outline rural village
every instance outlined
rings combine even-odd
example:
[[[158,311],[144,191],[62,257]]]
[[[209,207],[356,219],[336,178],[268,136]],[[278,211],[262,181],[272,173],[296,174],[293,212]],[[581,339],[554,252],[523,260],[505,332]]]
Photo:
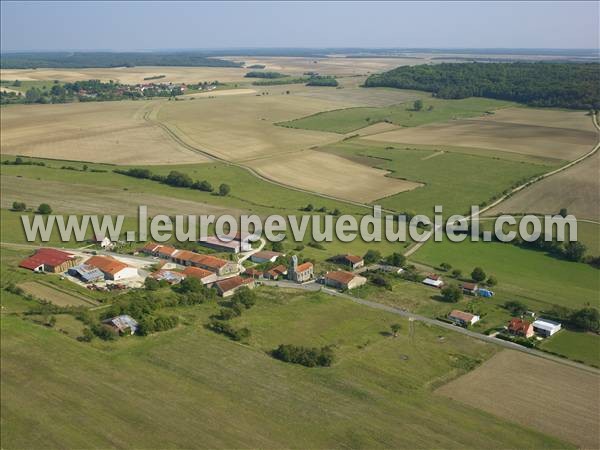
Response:
[[[582,41],[598,23],[598,3],[466,4],[459,3],[351,2],[236,4],[157,1],[110,3],[2,2],[3,45],[0,63],[0,298],[2,413],[1,449],[311,448],[424,449],[600,449],[600,55]],[[239,219],[246,216],[308,219],[299,239],[291,219],[281,227],[282,241],[254,232],[222,234],[215,221],[194,238],[144,236],[142,226],[203,215]],[[377,210],[386,216],[384,236],[377,239],[361,222]],[[118,233],[103,225],[80,230],[72,223],[109,216],[121,220]],[[401,228],[414,217],[464,217],[464,221],[409,224],[423,240]],[[359,223],[357,238],[349,239],[336,228],[345,221]],[[410,44],[444,41],[444,48]],[[333,222],[336,234],[327,238],[324,229]],[[69,45],[53,43],[64,32]],[[317,48],[315,42],[332,42],[332,48]],[[136,32],[117,46],[115,38]],[[186,221],[182,235],[197,227]]]

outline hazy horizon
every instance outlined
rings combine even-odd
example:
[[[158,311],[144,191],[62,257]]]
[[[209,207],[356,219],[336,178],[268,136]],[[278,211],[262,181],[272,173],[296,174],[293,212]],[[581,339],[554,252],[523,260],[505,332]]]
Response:
[[[3,1],[1,5],[1,52],[54,51],[151,51],[294,48],[299,49],[346,48],[379,49],[500,49],[597,50],[599,43],[599,21],[600,5],[596,2],[365,2],[205,2],[201,3],[189,2],[36,2]]]

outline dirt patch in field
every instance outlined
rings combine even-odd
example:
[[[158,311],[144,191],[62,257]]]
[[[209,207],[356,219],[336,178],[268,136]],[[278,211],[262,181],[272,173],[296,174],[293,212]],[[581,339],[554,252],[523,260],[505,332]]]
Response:
[[[148,101],[141,102],[124,101],[120,102],[84,103],[53,105],[12,105],[3,109],[1,116],[1,153],[60,159],[125,164],[160,164],[206,162],[205,157],[177,144],[158,126],[143,119],[147,111],[151,111],[159,103]]]
[[[336,155],[315,151],[305,151],[287,155],[283,158],[275,158],[255,160],[250,164],[256,171],[270,179],[296,187],[329,195],[339,198],[360,202],[369,202],[401,192],[418,188],[422,184],[414,182],[387,177],[387,171],[370,167]]]
[[[569,213],[580,219],[600,220],[600,152],[564,171],[549,177],[524,189],[492,209],[486,211],[485,216],[493,216],[505,213],[521,214],[526,213],[555,214],[563,207],[567,208]]]
[[[146,205],[150,215],[161,214],[231,214],[237,217],[242,214],[241,210],[223,207],[161,195],[156,195],[130,190],[126,192],[121,189],[109,187],[84,184],[65,183],[47,180],[39,180],[3,175],[0,178],[2,194],[1,204],[2,208],[10,208],[14,200],[22,201],[29,205],[36,205],[42,202],[48,202],[56,212],[84,214],[122,214],[129,217],[137,217],[138,205]]]
[[[42,283],[34,281],[30,281],[19,284],[19,285],[26,293],[32,295],[37,298],[48,301],[58,306],[83,306],[90,307],[97,303],[92,300],[86,300],[78,295],[71,294]]]
[[[473,371],[439,388],[436,393],[553,436],[566,440],[586,449],[600,449],[600,377],[592,373],[515,351],[504,350]]]
[[[369,139],[379,141],[412,144],[443,145],[498,150],[551,158],[562,160],[573,160],[590,151],[597,140],[597,133],[590,131],[502,122],[487,118],[485,119],[466,119],[402,129],[370,136]]]

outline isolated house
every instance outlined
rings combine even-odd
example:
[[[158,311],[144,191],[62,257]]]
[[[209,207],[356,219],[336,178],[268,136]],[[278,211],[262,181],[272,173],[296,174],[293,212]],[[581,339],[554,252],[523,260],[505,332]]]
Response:
[[[465,327],[474,324],[480,320],[480,316],[458,310],[454,310],[447,316],[450,320],[459,325]]]
[[[243,278],[239,276],[235,276],[233,277],[218,281],[215,284],[219,295],[223,297],[227,297],[232,296],[239,288],[246,287],[252,290],[255,286],[253,278]]]
[[[348,272],[339,270],[340,271],[335,271],[329,272],[325,275],[324,279],[325,285],[333,287],[337,289],[353,289],[363,285],[367,283],[367,278],[365,277]]]
[[[429,274],[422,282],[422,283],[433,287],[440,288],[443,286],[443,282],[440,276],[435,274]]]
[[[314,265],[310,262],[306,262],[302,264],[298,265],[298,260],[296,255],[293,255],[290,262],[287,275],[289,280],[294,281],[298,283],[302,283],[308,281],[312,279],[314,275]]]
[[[538,319],[533,322],[533,329],[535,333],[541,336],[547,337],[551,336],[557,332],[561,329],[561,324],[557,322],[546,319]]]
[[[138,327],[137,321],[128,315],[120,315],[103,321],[103,323],[109,326],[114,329],[120,334],[126,334],[128,333],[132,335],[137,331]]]
[[[110,256],[94,256],[86,261],[86,265],[97,268],[102,272],[107,280],[117,281],[128,278],[136,277],[138,273],[137,269],[126,264]]]
[[[190,277],[199,279],[204,285],[209,285],[217,281],[217,274],[208,270],[196,267],[186,267],[181,273],[186,277]]]
[[[54,249],[48,248],[40,248],[31,256],[21,261],[19,267],[38,272],[60,273],[66,271],[77,264],[78,260],[75,256],[69,253]]]
[[[525,320],[518,318],[514,318],[509,321],[508,327],[508,332],[511,334],[528,338],[533,337],[534,333],[533,325],[529,322]]]
[[[271,263],[275,262],[278,258],[282,256],[282,253],[278,252],[270,251],[260,251],[253,254],[250,258],[253,262],[259,263],[271,262]]]

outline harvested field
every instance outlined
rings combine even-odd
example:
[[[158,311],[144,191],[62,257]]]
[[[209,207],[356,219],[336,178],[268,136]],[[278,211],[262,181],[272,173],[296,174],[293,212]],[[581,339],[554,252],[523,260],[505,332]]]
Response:
[[[600,220],[600,152],[562,172],[551,176],[521,191],[485,213],[486,216],[492,216],[504,213],[529,213],[552,214],[557,213],[561,208],[566,207],[569,213],[573,214],[580,219]]]
[[[252,158],[268,156],[276,157],[281,153],[300,150],[315,145],[320,145],[341,139],[338,135],[308,130],[293,130],[275,126],[272,123],[309,114],[328,108],[335,108],[336,104],[317,99],[308,99],[292,95],[226,96],[197,101],[164,103],[158,114],[158,120],[166,124],[176,132],[183,135],[187,141],[221,158],[234,161],[241,161]]]
[[[241,210],[154,194],[128,191],[125,196],[122,189],[104,186],[85,184],[64,183],[59,181],[39,180],[3,175],[0,178],[2,194],[1,208],[10,208],[15,198],[29,205],[35,205],[41,202],[46,202],[52,205],[54,211],[63,213],[96,214],[100,212],[114,214],[122,214],[129,217],[137,217],[138,205],[146,205],[150,215],[159,214],[231,214],[237,216],[243,214]]]
[[[198,98],[215,97],[235,95],[240,95],[255,94],[257,90],[251,89],[245,89],[232,89],[216,90],[208,92],[203,92],[185,95],[180,98]]]
[[[175,83],[186,82],[199,82],[219,80],[221,82],[235,82],[243,81],[247,69],[239,68],[213,67],[189,67],[145,66],[140,67],[98,68],[66,69],[47,68],[34,69],[0,69],[0,77],[4,80],[13,80],[18,79],[22,81],[49,80],[58,80],[66,82],[70,82],[94,79],[98,79],[104,82],[111,80],[126,84],[135,84],[149,82],[143,78],[165,75],[166,77],[151,81],[158,82],[171,82]]]
[[[560,128],[549,126],[540,126],[494,121],[486,117],[485,119],[466,119],[392,131],[370,136],[369,139],[379,141],[412,144],[447,145],[497,150],[564,160],[573,160],[590,151],[597,139],[597,132]]]
[[[598,375],[585,371],[519,352],[505,350],[493,357],[475,370],[445,385],[436,391],[439,394],[490,413],[573,443],[583,448],[590,449],[600,448],[600,381]]]
[[[90,299],[88,300],[79,295],[70,294],[65,291],[60,290],[41,282],[32,281],[28,281],[18,285],[27,293],[39,299],[48,301],[58,306],[84,306],[89,307],[97,303]]]
[[[549,127],[580,130],[585,131],[596,131],[591,118],[586,112],[580,111],[568,111],[553,109],[538,109],[532,108],[521,107],[517,108],[506,108],[495,111],[493,115],[481,117],[482,120],[488,120],[496,122],[500,122]]]
[[[161,129],[143,119],[144,113],[157,105],[158,101],[138,102],[125,101],[121,102],[103,102],[45,105],[12,105],[4,109],[1,116],[1,153],[71,160],[126,164],[160,164],[205,162],[206,158],[177,144]]]
[[[255,160],[250,165],[257,171],[270,179],[304,189],[320,192],[347,200],[363,202],[371,202],[377,199],[420,187],[423,184],[387,177],[387,171],[370,167],[333,154],[314,151],[306,151],[288,155],[282,159],[270,158],[266,160]]]

